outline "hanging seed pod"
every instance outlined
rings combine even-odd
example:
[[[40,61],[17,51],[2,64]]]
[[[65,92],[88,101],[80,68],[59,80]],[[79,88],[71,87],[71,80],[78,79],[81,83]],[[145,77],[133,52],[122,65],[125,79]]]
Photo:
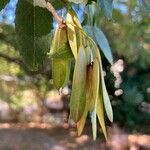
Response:
[[[87,116],[91,106],[92,94],[93,94],[92,89],[92,80],[93,68],[93,64],[91,64],[87,66],[87,78],[86,80],[87,84],[86,99],[86,103],[84,112],[80,120],[78,121],[77,126],[78,135],[82,135],[81,134],[84,128]]]
[[[73,76],[72,91],[70,102],[70,119],[75,120],[73,121],[78,122],[82,116],[85,108],[86,96],[86,77],[87,63],[85,51],[83,47],[82,46],[79,50],[77,58],[75,65],[74,74]]]
[[[67,32],[67,33],[69,44],[70,46],[75,59],[76,60],[77,59],[77,55],[78,51],[77,42],[76,31],[74,21],[73,19],[74,15],[72,12],[72,10],[69,10],[66,17]]]
[[[113,122],[113,114],[112,107],[110,102],[110,98],[109,98],[105,83],[104,78],[102,66],[101,57],[101,55],[99,59],[100,70],[101,78],[101,82],[100,89],[102,89],[103,100],[105,109],[108,119],[112,122]]]
[[[59,90],[60,88],[65,86],[69,80],[70,75],[71,59],[71,53],[72,53],[68,43],[67,34],[65,29],[63,29],[57,28],[55,32],[53,43],[51,50],[49,54],[52,61],[52,75],[54,86]],[[63,54],[64,52],[68,54],[68,56]],[[66,57],[68,58],[65,58]]]
[[[101,77],[100,81],[101,79],[100,89],[102,89],[102,98],[103,98],[102,100],[104,104],[105,110],[108,118],[112,123],[113,121],[113,114],[112,107],[110,101],[110,99],[107,92],[105,83],[104,78],[102,65],[101,56],[98,48],[96,44],[94,45],[91,45],[91,46],[93,50],[93,54],[95,58],[96,57],[99,61],[100,73]],[[94,42],[92,43],[94,44]]]
[[[71,9],[70,11],[73,17],[73,20],[75,24],[78,28],[82,29],[82,26],[75,12],[73,12],[75,11]]]
[[[107,141],[107,134],[105,122],[104,115],[103,100],[102,93],[102,89],[100,90],[101,92],[100,91],[99,96],[97,102],[97,107],[96,111],[100,125],[102,129],[104,135]]]
[[[53,83],[55,87],[55,88],[59,90],[60,88],[65,86],[68,82],[70,77],[70,73],[71,61],[70,59],[52,59],[52,73]]]
[[[97,121],[96,114],[97,108],[97,104],[99,93],[99,79],[100,81],[99,74],[99,64],[97,59],[95,57],[93,64],[93,74],[92,79],[93,77],[92,90],[93,94],[92,101],[94,107],[92,112],[91,113],[91,121],[92,125],[93,139],[95,140],[97,136]]]
[[[62,58],[68,59],[72,59],[73,58],[73,54],[72,53],[69,45],[68,44],[70,43],[64,43],[58,50],[52,53],[47,54],[49,55],[49,58],[55,58],[64,59]]]

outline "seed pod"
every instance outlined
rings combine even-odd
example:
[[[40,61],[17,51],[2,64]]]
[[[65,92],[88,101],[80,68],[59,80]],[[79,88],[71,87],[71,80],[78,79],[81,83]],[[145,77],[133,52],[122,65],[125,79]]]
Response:
[[[86,77],[87,63],[85,51],[83,47],[82,46],[79,50],[79,51],[75,65],[74,73],[73,77],[72,92],[70,102],[70,119],[72,119],[76,122],[78,122],[82,116],[85,108],[86,94]]]
[[[52,59],[52,73],[53,83],[55,87],[55,88],[59,90],[60,88],[65,86],[68,82],[70,77],[70,73],[71,61],[70,59]]]
[[[59,57],[64,55],[58,54],[65,51],[70,54],[69,52],[71,52],[70,48],[68,44],[67,35],[66,30],[64,30],[57,28],[55,32],[53,43],[50,53],[50,56],[56,56],[51,59],[52,63],[52,75],[54,86],[58,89],[66,85],[69,80],[70,75],[71,59],[62,57]]]
[[[78,121],[77,126],[78,135],[82,135],[81,134],[84,128],[87,116],[89,109],[91,106],[91,101],[93,92],[92,91],[92,80],[93,66],[92,64],[91,64],[87,66],[87,78],[86,80],[87,84],[86,99],[85,109],[83,114],[80,120]]]
[[[99,50],[96,45],[97,44],[93,45],[93,49],[94,57],[95,57],[99,60],[100,72],[101,77],[100,81],[101,79],[100,89],[102,89],[102,95],[103,97],[102,96],[103,100],[105,109],[108,119],[112,122],[113,122],[113,113],[112,108],[109,97],[107,91],[104,79],[102,64],[101,57]]]
[[[71,9],[70,11],[73,17],[73,20],[75,24],[78,28],[82,29],[81,23],[80,22],[75,12]]]
[[[100,90],[99,96],[97,102],[97,110],[96,111],[98,118],[100,124],[104,135],[107,141],[107,133],[105,124],[104,115],[103,101],[103,97],[102,90],[100,87],[99,92]]]
[[[68,43],[67,35],[67,31],[65,29],[61,29],[57,27],[55,32],[53,41],[52,46],[50,49],[50,53],[48,54],[52,54],[51,55],[59,51],[60,48],[64,45]],[[69,45],[68,46],[69,48]]]
[[[97,136],[97,121],[96,114],[97,108],[97,104],[99,93],[99,80],[100,82],[99,73],[99,64],[97,59],[95,58],[93,63],[93,67],[92,82],[92,92],[93,92],[92,96],[93,96],[91,100],[93,101],[91,103],[93,104],[90,106],[94,107],[92,112],[91,113],[92,130],[93,132],[93,139],[95,140]]]
[[[73,54],[72,53],[69,45],[68,44],[70,43],[64,43],[56,52],[50,53],[48,54],[50,58],[57,58],[62,59],[60,58],[65,59],[63,58],[68,59],[69,59],[73,58]]]
[[[99,59],[100,68],[101,80],[100,90],[101,88],[102,90],[103,99],[105,110],[108,118],[112,123],[113,121],[113,114],[112,107],[110,102],[110,98],[109,98],[105,83],[104,78],[102,66],[101,57]]]
[[[78,50],[77,43],[76,31],[75,26],[73,19],[73,16],[75,15],[73,15],[71,10],[69,10],[66,17],[67,32],[67,34],[68,38],[70,47],[71,47],[72,52],[76,61],[77,57]]]

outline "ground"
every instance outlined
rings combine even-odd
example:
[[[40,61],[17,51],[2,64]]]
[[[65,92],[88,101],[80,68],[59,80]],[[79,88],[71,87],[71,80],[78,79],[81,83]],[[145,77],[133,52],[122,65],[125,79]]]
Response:
[[[93,141],[90,128],[87,126],[83,134],[79,137],[77,136],[75,127],[70,127],[66,124],[59,126],[43,123],[26,123],[24,124],[20,123],[14,124],[16,123],[1,123],[0,126],[0,150],[104,150],[108,149],[113,150],[150,150],[150,136],[148,135],[137,133],[139,134],[128,134],[117,128],[110,128],[108,131],[110,135],[109,136],[108,142],[107,143],[102,135],[103,134],[98,134],[98,137],[96,141]]]
[[[31,123],[26,125],[20,124],[1,124],[0,127],[0,150],[99,150],[99,148],[104,146],[104,142],[101,141],[103,140],[99,138],[95,141],[94,142],[90,136],[85,134],[84,133],[81,137],[77,137],[75,130],[76,129],[71,128],[67,129],[69,128],[66,126],[58,127],[54,127],[50,125],[44,124],[39,124]]]

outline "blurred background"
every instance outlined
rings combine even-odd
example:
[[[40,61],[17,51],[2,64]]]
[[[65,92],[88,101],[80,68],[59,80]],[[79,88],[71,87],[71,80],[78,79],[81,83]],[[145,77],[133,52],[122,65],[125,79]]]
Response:
[[[102,16],[100,16],[101,28],[108,38],[114,58],[114,63],[111,67],[104,56],[103,58],[103,64],[106,74],[105,78],[106,80],[106,84],[112,103],[114,114],[114,121],[115,127],[111,127],[118,133],[126,132],[123,134],[150,134],[150,13],[146,13],[144,8],[139,5],[133,0],[118,0],[114,2],[114,7],[113,16],[114,20],[110,22]],[[15,29],[14,23],[15,17],[15,8],[18,0],[10,0],[9,4],[0,12],[0,123],[36,123],[35,126],[39,123],[57,126],[62,126],[68,128],[67,124],[68,108],[70,89],[69,87],[65,87],[60,95],[53,87],[51,79],[51,71],[49,63],[41,70],[37,72],[29,71],[19,55],[17,48]],[[85,141],[89,138],[85,136],[78,141]],[[1,124],[1,126],[5,125],[9,127],[9,124]],[[70,132],[71,135],[75,133],[71,130]],[[58,150],[54,146],[52,150]],[[111,125],[108,121],[107,125]],[[65,135],[68,131],[64,131]],[[36,149],[35,147],[30,149]],[[77,143],[77,145],[81,142]]]

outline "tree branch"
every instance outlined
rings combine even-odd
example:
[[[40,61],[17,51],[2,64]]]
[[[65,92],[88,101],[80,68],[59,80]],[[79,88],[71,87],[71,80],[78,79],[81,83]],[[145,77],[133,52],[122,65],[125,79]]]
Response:
[[[23,63],[21,59],[13,57],[11,57],[5,54],[1,53],[0,52],[0,57],[3,58],[9,62],[12,62],[17,64],[23,67],[25,67],[25,64]]]
[[[42,68],[36,71],[31,71],[27,66],[20,58],[12,57],[9,56],[0,52],[0,58],[2,58],[11,63],[14,63],[18,65],[29,75],[33,76],[39,74],[49,77],[50,77],[50,72],[52,71],[48,70],[45,70]]]
[[[45,0],[46,4],[47,4],[47,8],[52,14],[56,20],[58,24],[59,28],[64,29],[62,28],[66,28],[66,24],[64,22],[63,18],[58,15],[57,12],[50,2],[47,0]]]

